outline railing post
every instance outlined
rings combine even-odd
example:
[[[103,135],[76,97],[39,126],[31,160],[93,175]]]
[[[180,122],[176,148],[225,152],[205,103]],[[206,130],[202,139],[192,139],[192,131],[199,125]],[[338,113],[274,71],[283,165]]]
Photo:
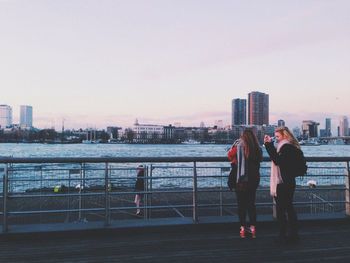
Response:
[[[149,213],[148,204],[148,185],[148,170],[147,166],[143,166],[144,168],[144,181],[143,179],[144,185],[144,192],[147,192],[143,194],[143,199],[141,205],[142,206],[144,207],[143,212],[144,210],[143,217],[144,219],[148,219],[148,211]]]
[[[7,218],[7,206],[8,188],[8,164],[6,164],[4,169],[3,184],[3,233],[5,233],[8,231]]]
[[[223,216],[223,191],[222,193],[223,189],[223,168],[221,168],[220,171],[220,194],[219,192],[220,198],[220,216]]]
[[[198,206],[197,193],[198,195],[197,188],[197,175],[196,162],[194,162],[193,171],[193,221],[194,223],[198,223]]]
[[[40,167],[40,196],[39,200],[40,206],[40,211],[42,211],[42,198],[43,182],[43,178],[42,165],[38,166]],[[42,213],[40,213],[40,224],[42,221]]]
[[[345,199],[346,203],[346,215],[349,216],[350,216],[350,174],[349,161],[347,161],[347,173],[345,195],[346,201]]]
[[[84,175],[82,174],[85,174],[85,163],[82,163],[81,166],[80,175],[79,173],[80,178],[79,187],[79,208],[78,217],[78,221],[81,221],[82,219],[82,193],[83,179],[82,179]]]
[[[105,163],[105,226],[109,226],[110,224],[110,207],[109,190],[109,186],[108,169],[108,163]]]
[[[71,180],[71,170],[69,170],[68,186],[68,202],[67,206],[68,214],[67,212],[66,222],[69,222],[70,220],[70,212],[69,212],[71,207],[70,206],[70,196]]]
[[[151,176],[152,172],[152,164],[149,166],[143,166],[145,167],[145,171],[144,190],[145,188],[147,192],[148,193],[143,196],[145,196],[145,200],[143,205],[145,205],[147,206],[145,210],[145,219],[150,219],[151,217],[151,213],[152,209],[150,208],[152,204],[152,182]]]

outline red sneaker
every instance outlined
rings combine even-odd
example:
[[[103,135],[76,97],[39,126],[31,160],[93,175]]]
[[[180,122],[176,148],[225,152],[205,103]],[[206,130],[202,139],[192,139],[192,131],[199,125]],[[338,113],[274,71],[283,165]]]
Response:
[[[256,238],[256,231],[255,226],[250,226],[249,231],[251,235],[252,238]]]
[[[246,237],[245,234],[245,228],[246,227],[242,226],[240,228],[240,236],[241,238],[245,238]]]

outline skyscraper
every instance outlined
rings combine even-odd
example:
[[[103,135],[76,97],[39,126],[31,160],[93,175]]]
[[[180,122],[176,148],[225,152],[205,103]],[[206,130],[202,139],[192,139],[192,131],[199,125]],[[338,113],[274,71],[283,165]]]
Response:
[[[32,127],[33,117],[33,111],[32,106],[25,105],[21,105],[20,108],[20,126],[26,128],[30,128]]]
[[[245,125],[247,124],[246,117],[246,100],[237,98],[232,100],[232,126],[237,125]]]
[[[6,105],[0,105],[0,128],[2,128],[2,129],[12,125],[12,108],[10,106]]]
[[[339,130],[339,136],[349,136],[349,125],[348,118],[346,116],[342,116],[340,119]]]
[[[248,124],[251,125],[269,125],[269,95],[267,94],[255,91],[248,94]]]
[[[311,138],[318,137],[318,127],[319,123],[316,122],[311,120],[304,120],[302,123],[302,127],[303,137],[309,139],[307,138]]]
[[[325,121],[325,135],[328,137],[332,136],[331,129],[331,118],[326,118]]]

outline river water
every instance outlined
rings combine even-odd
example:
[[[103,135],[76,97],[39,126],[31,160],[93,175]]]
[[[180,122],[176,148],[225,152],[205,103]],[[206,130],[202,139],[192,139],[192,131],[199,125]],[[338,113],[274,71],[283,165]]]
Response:
[[[201,144],[197,144],[191,145],[187,144],[171,145],[163,145],[121,144],[24,144],[4,143],[0,145],[0,156],[25,157],[111,157],[170,157],[189,156],[187,157],[202,156],[210,157],[213,156],[226,156],[226,149],[231,145]],[[317,156],[346,157],[350,157],[350,145],[321,145],[319,146],[302,146],[305,156]],[[266,151],[264,149],[264,155],[266,155]]]
[[[103,157],[204,157],[225,157],[227,149],[230,145],[201,144],[163,145],[119,144],[9,144],[5,143],[0,145],[0,157]],[[154,179],[153,184],[153,188],[176,187],[192,187],[193,183],[192,177],[193,173],[192,169],[180,167],[183,164],[161,164],[153,170],[153,177],[163,177],[159,180]],[[298,179],[297,183],[301,185],[305,185],[309,179],[315,179],[321,185],[343,185],[345,181],[345,163],[331,163],[327,165],[332,167],[332,170],[321,166],[326,164],[317,163],[309,164],[308,174],[311,176],[306,176]],[[224,164],[206,163],[197,164],[205,167],[197,171],[199,177],[198,182],[199,187],[217,187],[226,185],[226,179],[211,177],[212,175],[227,176],[229,169],[229,162]],[[314,157],[350,157],[350,145],[322,145],[318,146],[302,146],[305,156]],[[124,186],[133,187],[135,179],[135,166],[138,164],[118,164],[116,170],[111,175],[120,186]],[[27,189],[43,187],[28,181],[31,179],[38,179],[39,173],[35,171],[31,173],[27,172],[19,172],[14,174],[13,178],[29,179],[26,183],[22,182],[13,182],[13,188],[21,192]],[[49,181],[43,186],[50,187],[62,183],[67,177],[67,171],[74,166],[66,167],[63,173],[49,171],[42,177],[48,179],[55,178],[62,180],[60,181]],[[267,186],[269,183],[269,163],[263,163],[261,171],[262,176],[261,185]],[[89,173],[94,177],[104,178],[104,173],[103,169],[99,172],[92,169],[86,172],[86,176],[89,177]],[[88,182],[91,184],[102,184],[101,180]],[[220,166],[222,168],[210,168],[214,165]],[[263,148],[264,156],[268,155]],[[97,166],[90,165],[90,169]],[[49,170],[56,167],[50,166]],[[169,166],[176,166],[170,169]],[[4,173],[0,171],[0,176]],[[124,168],[130,169],[124,171]],[[2,184],[0,180],[0,189]],[[77,177],[80,175],[72,175]],[[185,164],[188,166],[192,164]]]

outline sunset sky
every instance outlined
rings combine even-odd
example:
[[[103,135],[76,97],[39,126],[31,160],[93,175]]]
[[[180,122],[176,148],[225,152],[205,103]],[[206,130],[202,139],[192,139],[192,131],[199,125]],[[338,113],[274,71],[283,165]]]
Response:
[[[270,121],[272,125],[281,117],[289,127],[300,126],[303,119],[312,119],[320,122],[323,129],[325,117],[331,117],[333,126],[337,125],[340,115],[350,116],[350,0],[289,1],[273,0],[255,1],[213,0],[58,0],[0,0],[0,104],[7,104],[13,107],[14,121],[19,122],[19,105],[33,105],[34,126],[41,128],[54,126],[59,129],[64,118],[66,128],[120,126],[131,126],[136,118],[142,123],[167,125],[180,122],[184,125],[198,126],[202,120],[208,127],[221,118],[227,126],[231,121],[231,99],[236,98],[246,98],[250,91],[260,91],[270,94]]]

